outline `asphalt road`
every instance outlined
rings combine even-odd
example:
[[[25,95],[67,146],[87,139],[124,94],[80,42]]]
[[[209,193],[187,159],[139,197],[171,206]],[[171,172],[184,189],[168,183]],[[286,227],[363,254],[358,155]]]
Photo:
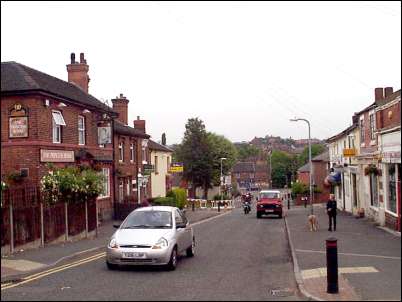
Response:
[[[2,300],[189,300],[302,300],[296,289],[291,258],[285,233],[284,219],[273,218],[255,219],[255,209],[248,215],[244,215],[240,208],[230,213],[194,226],[197,245],[195,258],[181,257],[176,270],[172,272],[150,267],[132,267],[117,271],[109,271],[106,267],[104,257],[82,263],[70,268],[63,269],[33,281],[0,291]],[[285,290],[276,292],[275,296],[270,290]]]

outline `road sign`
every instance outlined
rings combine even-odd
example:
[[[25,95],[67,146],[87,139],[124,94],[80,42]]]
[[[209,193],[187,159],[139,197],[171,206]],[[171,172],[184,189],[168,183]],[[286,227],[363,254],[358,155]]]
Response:
[[[183,164],[181,163],[172,163],[170,168],[169,171],[171,173],[179,173],[183,172],[184,168],[183,169]]]

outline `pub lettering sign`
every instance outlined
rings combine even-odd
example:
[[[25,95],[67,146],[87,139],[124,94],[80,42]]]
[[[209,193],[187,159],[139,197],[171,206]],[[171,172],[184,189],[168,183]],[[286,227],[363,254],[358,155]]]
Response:
[[[9,120],[9,137],[11,138],[15,138],[28,137],[28,119],[25,115],[25,117],[10,117]]]
[[[75,162],[74,151],[56,150],[48,150],[42,149],[40,150],[41,162]]]

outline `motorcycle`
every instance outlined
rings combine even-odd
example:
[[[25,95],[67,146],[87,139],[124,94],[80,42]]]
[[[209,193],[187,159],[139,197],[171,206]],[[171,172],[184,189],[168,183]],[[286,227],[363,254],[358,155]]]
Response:
[[[247,214],[251,211],[251,206],[249,202],[245,202],[243,206],[244,208],[244,213]]]

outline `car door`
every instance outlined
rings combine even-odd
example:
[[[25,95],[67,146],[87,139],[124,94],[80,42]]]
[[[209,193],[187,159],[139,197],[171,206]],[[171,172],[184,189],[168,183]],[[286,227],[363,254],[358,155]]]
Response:
[[[184,249],[186,249],[192,245],[192,227],[191,227],[189,222],[184,214],[181,210],[178,210],[182,218],[184,224],[186,225],[185,230],[183,235]]]
[[[180,225],[184,224],[183,218],[181,215],[181,214],[177,208],[174,212],[175,216],[176,231],[178,250],[179,252],[184,251],[182,250],[186,248],[185,243],[185,228],[177,228],[178,225]]]

